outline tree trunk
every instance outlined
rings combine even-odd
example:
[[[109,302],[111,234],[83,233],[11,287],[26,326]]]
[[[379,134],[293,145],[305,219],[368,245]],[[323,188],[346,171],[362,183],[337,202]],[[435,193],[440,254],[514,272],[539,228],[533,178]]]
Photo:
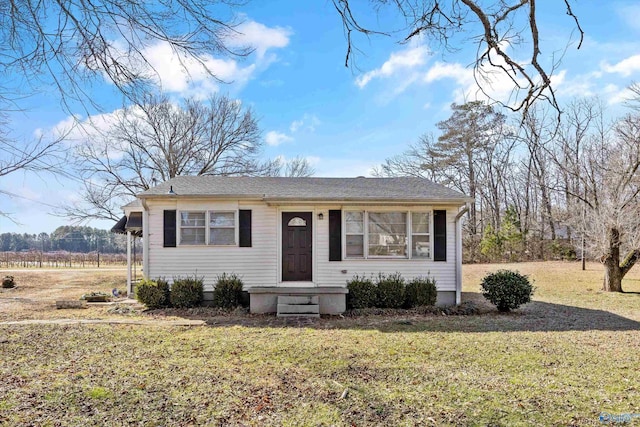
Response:
[[[603,285],[603,290],[607,292],[622,292],[622,273],[621,269],[619,265],[619,259],[615,259],[610,256],[606,258],[604,263],[605,267],[605,273]]]
[[[605,275],[603,283],[603,290],[607,292],[623,292],[622,285],[622,280],[624,276],[631,268],[635,263],[638,258],[638,253],[637,249],[626,256],[622,266],[620,263],[620,232],[616,227],[609,230],[609,250],[604,260],[605,270]]]

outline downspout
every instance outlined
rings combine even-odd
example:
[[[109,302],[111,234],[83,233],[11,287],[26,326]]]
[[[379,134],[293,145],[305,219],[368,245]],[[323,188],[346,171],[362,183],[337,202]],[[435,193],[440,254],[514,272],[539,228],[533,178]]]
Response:
[[[143,277],[149,278],[149,239],[149,214],[148,207],[147,203],[145,199],[140,199],[143,209],[142,233],[143,247]]]
[[[131,255],[131,231],[127,230],[126,234],[127,244],[127,294],[130,298],[133,294],[131,266],[132,268]]]
[[[456,305],[462,304],[461,303],[462,275],[462,236],[461,219],[463,215],[469,211],[469,204],[467,203],[463,209],[459,211],[455,218],[455,247],[456,251],[455,272],[456,298]]]

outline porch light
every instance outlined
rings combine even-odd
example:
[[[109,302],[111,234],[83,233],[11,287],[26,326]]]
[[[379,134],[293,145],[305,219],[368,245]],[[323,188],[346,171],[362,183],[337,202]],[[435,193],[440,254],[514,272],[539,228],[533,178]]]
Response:
[[[318,220],[323,220],[324,218],[324,216],[322,212],[318,214]]]

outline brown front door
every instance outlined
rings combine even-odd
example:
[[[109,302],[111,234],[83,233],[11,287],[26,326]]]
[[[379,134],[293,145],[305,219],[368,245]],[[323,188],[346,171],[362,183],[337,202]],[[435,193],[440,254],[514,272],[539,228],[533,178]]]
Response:
[[[312,281],[312,212],[283,212],[282,217],[282,281]]]

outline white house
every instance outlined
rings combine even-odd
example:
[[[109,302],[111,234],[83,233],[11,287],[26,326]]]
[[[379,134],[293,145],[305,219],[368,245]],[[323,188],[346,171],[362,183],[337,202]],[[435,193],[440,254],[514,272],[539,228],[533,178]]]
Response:
[[[399,272],[407,279],[429,275],[436,279],[439,304],[460,304],[462,251],[460,222],[470,198],[446,187],[421,178],[325,178],[242,177],[185,176],[172,179],[138,195],[138,200],[124,207],[127,221],[121,221],[125,231],[141,235],[143,240],[143,273],[150,278],[195,275],[204,277],[205,300],[210,299],[217,277],[224,273],[235,273],[240,276],[250,296],[251,312],[277,312],[279,296],[296,296],[318,303],[320,313],[342,313],[345,309],[346,282],[355,275],[373,275]]]

